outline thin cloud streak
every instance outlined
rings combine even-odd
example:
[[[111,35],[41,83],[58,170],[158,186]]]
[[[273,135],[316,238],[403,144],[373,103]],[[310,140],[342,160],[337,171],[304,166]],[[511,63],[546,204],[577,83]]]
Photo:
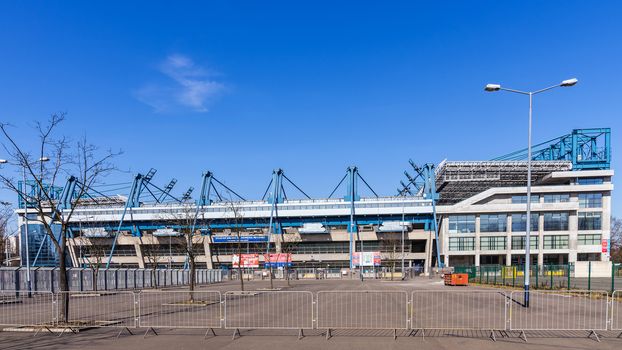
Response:
[[[208,105],[218,97],[226,90],[226,86],[222,83],[217,81],[213,78],[215,74],[200,66],[187,56],[179,54],[175,54],[167,57],[162,63],[158,65],[158,70],[167,78],[165,82],[161,84],[149,83],[134,91],[134,95],[137,100],[150,106],[157,112],[166,112],[174,109],[178,107],[188,108],[194,111],[203,113],[208,111]]]

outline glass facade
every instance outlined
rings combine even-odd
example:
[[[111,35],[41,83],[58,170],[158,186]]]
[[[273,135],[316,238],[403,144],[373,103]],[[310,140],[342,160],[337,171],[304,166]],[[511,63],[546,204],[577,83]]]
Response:
[[[505,250],[506,248],[506,237],[504,236],[492,236],[488,237],[480,237],[480,249],[483,250]]]
[[[452,251],[470,251],[475,250],[475,238],[473,237],[450,237],[449,240],[449,250]]]
[[[28,254],[31,266],[58,266],[58,256],[56,249],[42,224],[38,224],[28,223]],[[22,260],[21,262],[22,266],[26,266],[26,248],[25,225],[21,225],[20,230],[20,245]],[[57,239],[60,237],[60,225],[52,225],[52,229],[54,234]],[[67,257],[67,262],[71,265],[69,257]]]
[[[513,236],[512,239],[511,245],[511,249],[516,250],[524,250],[526,246],[526,237],[524,236]],[[539,242],[538,236],[530,236],[530,248],[533,249],[537,249],[538,247],[538,240]]]
[[[514,195],[516,196],[512,196],[511,202],[513,203],[511,204],[526,204],[527,202],[527,196],[525,195]],[[539,203],[540,198],[539,195],[536,195],[532,194],[531,197],[531,202],[534,203]]]
[[[601,226],[602,222],[601,216],[602,216],[600,212],[578,212],[578,230],[601,230]]]
[[[602,193],[582,193],[578,195],[580,208],[602,208]]]
[[[601,235],[599,234],[579,234],[578,237],[578,245],[600,245],[601,243]]]
[[[566,212],[561,212],[557,213],[544,213],[544,231],[564,231],[568,230],[568,224],[569,214]]]
[[[578,178],[577,183],[580,185],[594,185],[603,184],[603,179],[601,178]]]
[[[562,203],[569,202],[570,200],[570,195],[568,194],[548,194],[544,195],[544,203]]]
[[[493,215],[480,215],[480,232],[505,232],[507,225],[507,214],[495,214]]]
[[[546,249],[568,249],[569,245],[569,236],[567,235],[545,235],[543,238],[543,248]]]
[[[512,232],[526,232],[526,213],[522,214],[512,214],[511,218],[512,220]],[[535,213],[530,213],[530,219],[531,223],[530,230],[534,232],[539,230],[539,214]]]
[[[475,215],[457,215],[455,216],[449,216],[449,233],[475,233]]]

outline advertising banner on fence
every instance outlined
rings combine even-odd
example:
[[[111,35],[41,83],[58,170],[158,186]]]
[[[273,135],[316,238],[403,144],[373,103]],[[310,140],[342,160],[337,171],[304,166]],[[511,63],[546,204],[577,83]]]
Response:
[[[292,266],[292,257],[291,253],[276,253],[272,254],[264,254],[265,267],[271,267],[275,268],[287,266],[290,267]]]
[[[353,255],[353,266],[381,266],[381,257],[380,252],[354,252]],[[362,253],[362,258],[360,257]],[[361,262],[362,259],[362,264]]]
[[[239,254],[234,254],[232,258],[232,264],[233,268],[241,267],[244,268],[258,268],[259,266],[259,254],[241,254],[241,256],[237,255]]]

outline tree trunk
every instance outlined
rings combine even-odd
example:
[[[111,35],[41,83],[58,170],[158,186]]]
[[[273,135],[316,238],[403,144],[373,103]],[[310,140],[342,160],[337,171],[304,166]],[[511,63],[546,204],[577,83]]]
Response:
[[[195,279],[196,271],[196,263],[193,256],[192,258],[189,258],[190,271],[189,282],[189,291],[190,289],[189,296],[189,300],[192,304],[194,301]]]
[[[65,238],[63,233],[63,237],[61,237],[61,243],[59,251],[59,289],[61,297],[59,301],[59,319],[60,322],[67,322],[69,314],[69,293],[68,295],[69,288],[67,275],[67,271],[65,255]]]

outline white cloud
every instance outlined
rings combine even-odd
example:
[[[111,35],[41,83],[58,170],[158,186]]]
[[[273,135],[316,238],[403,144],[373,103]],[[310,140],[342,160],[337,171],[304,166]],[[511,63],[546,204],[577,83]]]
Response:
[[[209,103],[225,91],[225,85],[219,82],[214,79],[214,73],[196,64],[189,57],[179,54],[169,55],[158,67],[158,70],[168,78],[164,83],[158,84],[152,83],[146,84],[134,92],[135,97],[140,101],[154,108],[155,112],[165,112],[174,109],[179,106],[192,109],[197,112],[207,112]]]

